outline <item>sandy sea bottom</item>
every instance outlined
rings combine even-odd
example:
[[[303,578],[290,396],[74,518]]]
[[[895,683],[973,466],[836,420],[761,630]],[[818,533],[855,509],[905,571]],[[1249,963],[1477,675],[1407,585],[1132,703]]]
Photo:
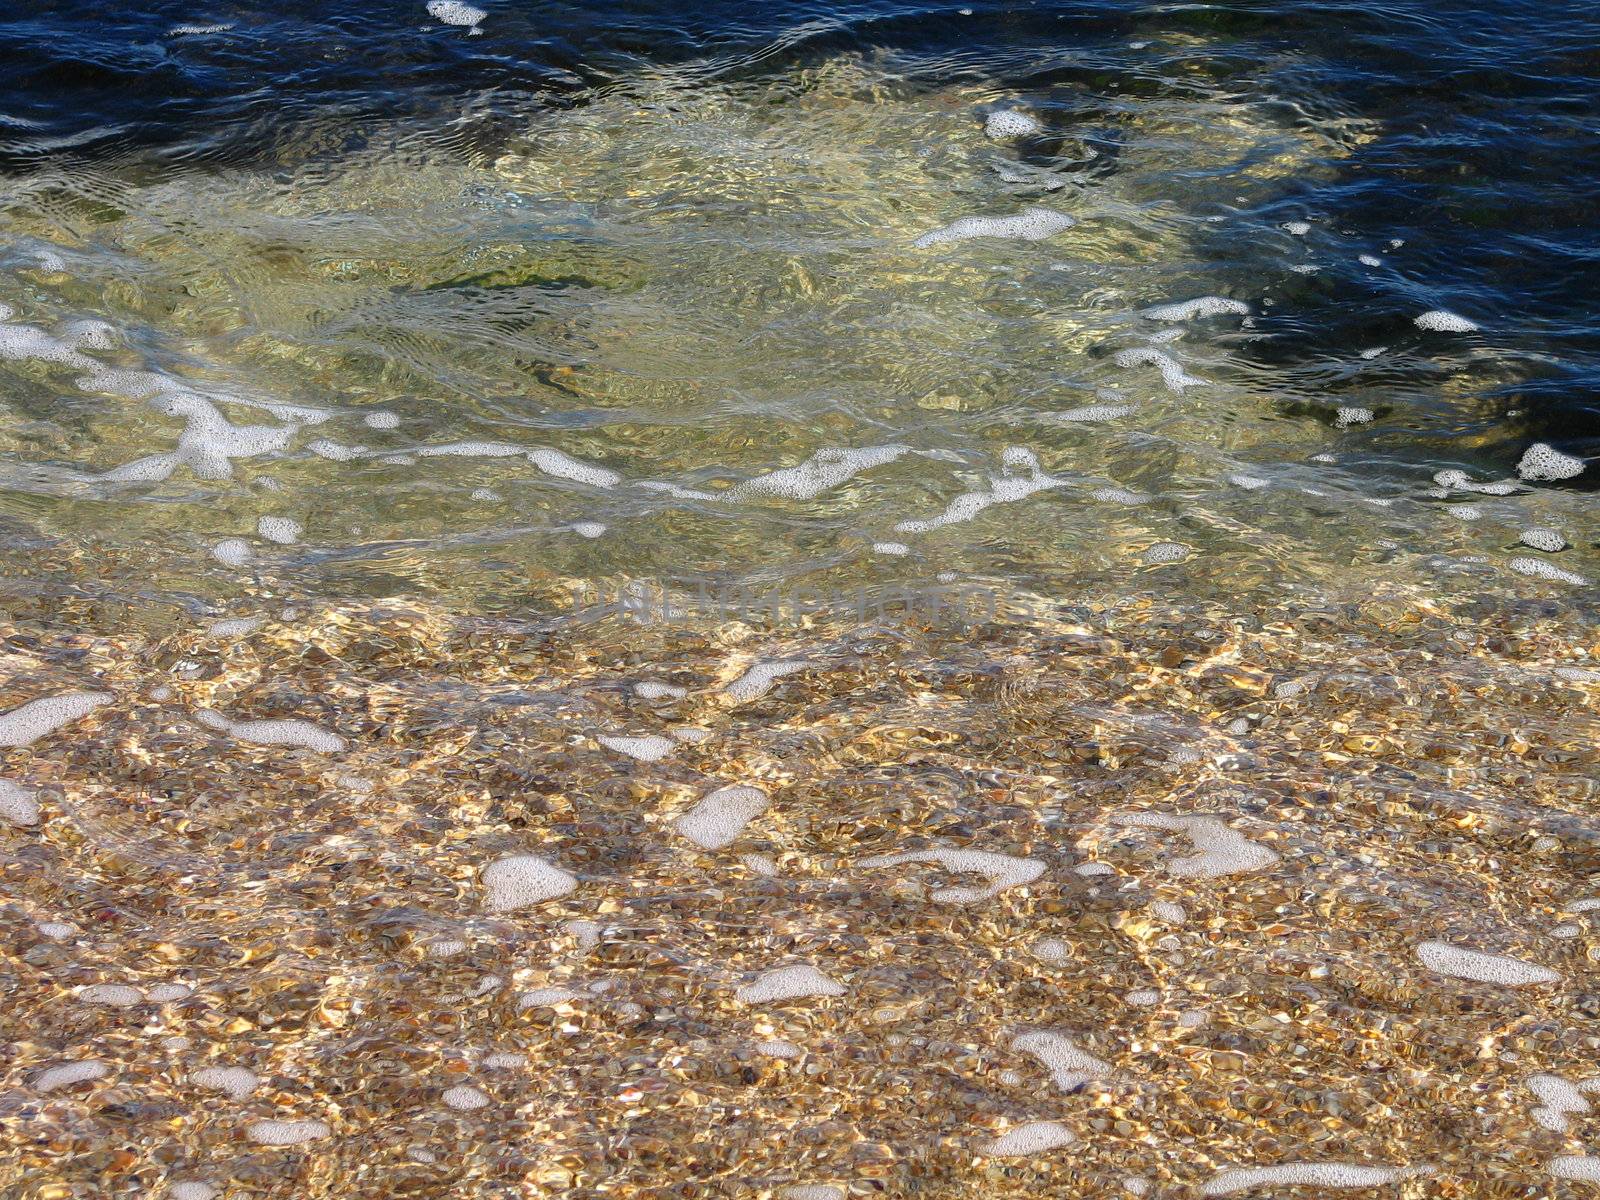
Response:
[[[4,776],[27,781],[35,818],[5,829],[5,989],[13,1041],[0,1078],[1,1184],[17,1197],[206,1195],[323,1197],[930,1196],[1322,1194],[1319,1183],[1414,1197],[1578,1196],[1594,1127],[1582,1092],[1600,1044],[1595,698],[1600,674],[1571,664],[1597,648],[1589,613],[1469,593],[1446,607],[1398,589],[1349,602],[1255,610],[1185,605],[1175,596],[1075,600],[951,629],[892,620],[808,625],[473,620],[420,602],[290,603],[242,634],[98,602],[12,597],[5,632],[4,732]],[[101,703],[46,712],[25,702],[87,693]]]

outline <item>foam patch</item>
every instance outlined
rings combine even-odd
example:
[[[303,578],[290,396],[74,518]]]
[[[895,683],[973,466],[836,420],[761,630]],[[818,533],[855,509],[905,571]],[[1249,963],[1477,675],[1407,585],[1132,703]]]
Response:
[[[739,483],[723,494],[726,498],[737,501],[766,496],[807,501],[871,468],[893,462],[908,452],[908,447],[896,445],[861,449],[827,448],[818,451],[804,462],[794,467],[779,470]]]
[[[1211,879],[1266,869],[1279,861],[1278,853],[1250,841],[1214,816],[1179,816],[1157,813],[1116,814],[1111,820],[1118,825],[1164,829],[1182,833],[1198,852],[1194,856],[1175,859],[1166,864],[1166,871],[1175,877]]]
[[[528,855],[514,855],[497,860],[481,872],[480,881],[486,890],[485,906],[492,912],[505,912],[542,903],[570,893],[578,886],[576,877],[536,856]]]
[[[1566,548],[1567,542],[1558,531],[1546,528],[1534,528],[1523,531],[1519,538],[1520,543],[1534,549],[1552,553],[1558,552]]]
[[[129,985],[111,984],[97,984],[82,988],[76,996],[79,1001],[86,1004],[114,1007],[128,1007],[141,1003],[145,997],[139,989]]]
[[[669,737],[654,735],[635,737],[602,735],[595,738],[602,747],[644,762],[653,763],[665,758],[676,745]]]
[[[303,529],[299,522],[284,517],[264,516],[259,519],[257,526],[258,534],[265,539],[278,545],[292,545],[299,542]]]
[[[189,1077],[190,1081],[199,1087],[209,1090],[223,1092],[236,1101],[242,1100],[251,1095],[260,1084],[260,1077],[254,1072],[244,1067],[209,1067],[195,1071]]]
[[[311,722],[295,719],[234,720],[212,709],[201,709],[194,713],[195,720],[211,729],[252,745],[304,749],[324,753],[338,753],[346,750],[346,742],[342,737]]]
[[[987,1144],[984,1152],[990,1155],[1004,1157],[1024,1157],[1038,1154],[1070,1144],[1076,1140],[1075,1136],[1060,1124],[1050,1121],[1034,1121],[1017,1126]]]
[[[1075,218],[1046,208],[1032,207],[1012,216],[1004,217],[973,216],[961,218],[917,238],[913,245],[920,248],[981,238],[1039,241],[1056,235],[1076,225]]]
[[[1414,322],[1417,327],[1426,331],[1463,333],[1475,331],[1479,328],[1477,324],[1466,318],[1443,309],[1423,313],[1414,318]]]
[[[80,719],[113,699],[109,692],[66,692],[25,703],[0,715],[0,747],[27,747],[40,738]]]
[[[1510,570],[1523,575],[1544,580],[1581,586],[1589,584],[1588,578],[1575,572],[1564,569],[1544,560],[1527,557],[1518,557],[1510,560],[1507,565]]]
[[[727,846],[736,840],[748,824],[766,810],[769,800],[764,792],[753,786],[734,785],[716,789],[704,797],[696,806],[672,823],[676,832],[703,849],[712,850]]]
[[[1038,1031],[1023,1034],[1013,1039],[1011,1046],[1015,1050],[1033,1057],[1050,1074],[1053,1081],[1061,1090],[1070,1091],[1091,1080],[1108,1078],[1115,1072],[1109,1063],[1083,1050],[1065,1035],[1049,1031]]]
[[[992,505],[1016,502],[1039,492],[1065,486],[1067,480],[1044,473],[1033,452],[1026,447],[1012,446],[1002,452],[1003,474],[989,477],[990,491],[964,493],[951,500],[943,513],[936,517],[901,521],[894,527],[898,533],[921,533],[970,520]]]
[[[749,702],[767,694],[778,679],[805,669],[807,664],[801,660],[756,662],[752,665],[737,679],[727,685],[723,690],[725,695],[739,703]]]
[[[1535,1074],[1526,1079],[1526,1085],[1540,1103],[1529,1113],[1541,1127],[1560,1133],[1566,1133],[1570,1126],[1569,1114],[1587,1114],[1592,1109],[1582,1092],[1600,1089],[1600,1079],[1591,1079],[1574,1083],[1560,1076],[1551,1074]]]
[[[1143,315],[1149,319],[1165,322],[1184,322],[1196,319],[1226,314],[1248,316],[1251,310],[1247,304],[1236,300],[1213,295],[1209,295],[1182,302],[1157,306],[1144,310]]]
[[[848,989],[809,964],[798,964],[767,971],[758,976],[755,980],[738,988],[734,997],[742,1003],[755,1005],[818,996],[837,996],[845,994]]]
[[[1516,469],[1519,476],[1525,480],[1546,481],[1572,478],[1582,473],[1586,467],[1586,460],[1559,451],[1545,443],[1534,443],[1527,448],[1518,463]]]
[[[1559,1156],[1549,1161],[1546,1167],[1547,1172],[1555,1178],[1594,1183],[1600,1183],[1600,1158],[1584,1156]]]
[[[1039,860],[968,849],[935,849],[878,856],[862,860],[855,865],[864,868],[884,867],[909,863],[936,862],[950,872],[979,874],[989,881],[988,886],[953,886],[936,889],[931,898],[940,903],[970,904],[992,898],[1009,888],[1033,882],[1044,873],[1046,864]]]
[[[1171,390],[1180,392],[1188,387],[1204,385],[1205,381],[1189,375],[1178,361],[1167,354],[1151,347],[1134,347],[1119,351],[1113,357],[1112,362],[1123,369],[1141,366],[1156,366],[1165,385]]]
[[[471,1111],[488,1106],[491,1102],[490,1097],[478,1088],[464,1084],[449,1088],[442,1095],[441,1099],[446,1106],[461,1111]]]
[[[478,35],[482,32],[477,26],[488,16],[486,11],[458,0],[427,0],[426,11],[437,20],[448,25],[467,27],[470,34]]]
[[[683,699],[687,694],[687,690],[682,687],[658,682],[646,681],[635,684],[633,688],[634,693],[644,699],[652,700],[673,699]]]
[[[211,557],[223,565],[236,568],[248,565],[254,557],[253,549],[248,542],[241,538],[228,538],[218,542],[210,550]]]
[[[0,779],[0,818],[13,825],[26,826],[37,824],[40,810],[36,792],[32,789],[7,779]]]
[[[1040,134],[1044,128],[1043,124],[1035,117],[1028,113],[1013,109],[1000,109],[992,112],[987,116],[984,127],[985,135],[994,140],[1007,140],[1034,136]]]
[[[46,1069],[33,1077],[32,1086],[35,1091],[48,1092],[79,1083],[91,1081],[105,1077],[110,1071],[109,1065],[93,1059],[60,1064]]]
[[[315,1120],[275,1120],[269,1119],[252,1122],[245,1128],[246,1136],[257,1144],[273,1146],[292,1146],[329,1137],[332,1131],[328,1124]]]
[[[1271,1167],[1234,1169],[1222,1172],[1202,1186],[1201,1194],[1208,1197],[1226,1195],[1263,1186],[1286,1185],[1301,1185],[1335,1189],[1355,1189],[1375,1187],[1429,1173],[1429,1168],[1373,1166],[1339,1162],[1290,1162]]]
[[[1417,944],[1415,952],[1425,967],[1440,974],[1468,980],[1514,987],[1556,982],[1561,978],[1559,973],[1549,968],[1521,960],[1508,955],[1480,952],[1438,941],[1430,941]]]

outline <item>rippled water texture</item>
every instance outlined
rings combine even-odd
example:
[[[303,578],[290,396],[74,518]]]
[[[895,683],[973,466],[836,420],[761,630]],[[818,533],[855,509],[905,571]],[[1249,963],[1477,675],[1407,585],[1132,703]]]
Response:
[[[1039,5],[620,5],[497,4],[39,7],[0,25],[14,80],[0,97],[0,937],[9,1018],[0,1068],[0,1181],[9,1197],[481,1197],[1210,1196],[1581,1197],[1600,1183],[1600,1126],[1587,1099],[1600,1035],[1595,481],[1600,475],[1595,15],[1581,6]]]

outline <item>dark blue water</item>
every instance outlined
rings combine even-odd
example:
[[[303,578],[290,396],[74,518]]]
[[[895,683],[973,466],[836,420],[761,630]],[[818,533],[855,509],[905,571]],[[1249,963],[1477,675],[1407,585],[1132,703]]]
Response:
[[[1333,173],[1273,198],[1274,210],[1241,218],[1317,219],[1336,235],[1381,227],[1407,243],[1404,268],[1320,271],[1266,317],[1246,353],[1334,396],[1353,377],[1329,364],[1354,344],[1416,342],[1410,315],[1442,304],[1493,329],[1494,352],[1469,365],[1474,393],[1499,416],[1473,453],[1502,470],[1534,439],[1580,455],[1600,452],[1600,209],[1594,181],[1600,177],[1600,11],[1582,2],[1137,4],[1133,3],[622,3],[588,6],[506,1],[490,4],[480,37],[430,19],[421,2],[116,5],[88,1],[9,5],[0,29],[7,84],[0,96],[0,170],[24,173],[49,163],[106,162],[161,174],[268,162],[315,125],[325,155],[359,147],[380,120],[450,121],[470,98],[478,104],[458,137],[491,153],[531,103],[579,105],[598,87],[670,64],[710,80],[755,78],[849,51],[885,56],[906,88],[946,86],[963,78],[998,83],[1044,111],[1069,114],[1114,166],[1117,134],[1106,112],[1120,95],[1171,96],[1220,87],[1312,123],[1347,117],[1372,122],[1377,134],[1339,162]],[[1243,254],[1232,225],[1218,229],[1211,250],[1219,264]]]

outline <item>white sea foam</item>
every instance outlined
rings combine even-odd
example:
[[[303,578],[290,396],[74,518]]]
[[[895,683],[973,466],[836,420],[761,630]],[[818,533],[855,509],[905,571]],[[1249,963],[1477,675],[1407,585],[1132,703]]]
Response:
[[[674,748],[675,742],[670,738],[657,735],[651,735],[635,737],[625,736],[599,735],[595,740],[605,748],[645,762],[653,763],[662,760]]]
[[[881,555],[895,557],[907,555],[910,550],[909,546],[898,542],[874,542],[871,548],[874,553]]]
[[[1546,1169],[1549,1174],[1557,1178],[1585,1182],[1600,1183],[1600,1158],[1594,1157],[1569,1155],[1555,1157],[1547,1163]]]
[[[845,1190],[834,1185],[820,1184],[796,1184],[783,1187],[777,1194],[778,1200],[846,1200]]]
[[[1454,313],[1441,309],[1423,313],[1414,318],[1415,325],[1423,330],[1439,332],[1472,332],[1479,328],[1477,324],[1466,318]]]
[[[1233,1169],[1221,1172],[1201,1187],[1201,1195],[1220,1196],[1264,1186],[1303,1185],[1334,1189],[1371,1188],[1428,1173],[1429,1168],[1374,1166],[1337,1162],[1291,1162],[1270,1167]]]
[[[536,1007],[551,1007],[586,998],[585,993],[569,988],[557,986],[550,986],[525,992],[518,996],[517,1005],[518,1011]]]
[[[801,1057],[804,1053],[803,1048],[792,1042],[781,1039],[771,1039],[754,1044],[751,1049],[761,1056],[783,1059],[791,1059]]]
[[[969,849],[935,849],[878,856],[861,860],[855,865],[865,868],[884,867],[909,863],[936,862],[950,872],[978,874],[989,880],[988,886],[949,886],[934,890],[931,898],[937,902],[963,904],[979,902],[994,897],[1006,889],[1032,882],[1042,875],[1046,865],[1043,861]]]
[[[470,1085],[461,1084],[447,1089],[442,1095],[441,1099],[446,1106],[456,1110],[469,1111],[485,1107],[491,1103],[490,1097],[479,1089]]]
[[[200,709],[193,714],[196,720],[209,728],[250,744],[304,749],[325,753],[337,753],[346,750],[346,742],[342,737],[311,722],[294,719],[235,720],[211,709]]]
[[[1111,1064],[1083,1050],[1065,1035],[1049,1031],[1036,1031],[1019,1035],[1010,1043],[1013,1049],[1033,1057],[1050,1073],[1053,1081],[1061,1089],[1069,1091],[1091,1080],[1107,1078],[1114,1073]]]
[[[210,550],[211,557],[224,565],[232,567],[242,567],[250,563],[254,556],[253,549],[247,541],[241,538],[228,538],[216,543]]]
[[[1375,412],[1371,408],[1360,406],[1340,406],[1336,413],[1336,426],[1345,427],[1356,424],[1371,423],[1375,418]]]
[[[1139,555],[1149,566],[1156,566],[1162,563],[1180,563],[1189,556],[1189,548],[1180,542],[1155,542],[1154,546],[1147,546],[1143,554]]]
[[[259,628],[265,622],[263,617],[238,617],[236,618],[223,618],[210,622],[206,629],[207,634],[213,637],[231,639],[245,636]]]
[[[1035,136],[1043,131],[1044,126],[1037,118],[1026,112],[1013,109],[998,109],[988,114],[984,127],[985,135],[993,139],[1002,140]]]
[[[1516,468],[1520,477],[1526,480],[1558,480],[1575,477],[1586,469],[1586,460],[1560,451],[1545,443],[1534,443],[1527,448],[1518,463]]]
[[[527,1057],[523,1054],[508,1052],[494,1052],[485,1056],[482,1063],[486,1068],[495,1069],[517,1069],[527,1066]]]
[[[1358,256],[1358,261],[1363,265],[1376,268],[1382,265],[1382,259],[1369,254],[1362,254]]]
[[[1159,1004],[1161,999],[1161,993],[1154,989],[1134,989],[1125,994],[1124,999],[1128,1004],[1138,1007],[1146,1007]]]
[[[486,891],[485,905],[491,912],[503,912],[542,903],[569,893],[577,887],[577,878],[535,855],[513,855],[494,861],[481,872],[480,880]]]
[[[217,1189],[211,1185],[202,1181],[187,1180],[175,1182],[168,1188],[167,1195],[170,1200],[213,1200],[218,1194]]]
[[[27,702],[0,715],[0,747],[22,747],[79,719],[113,699],[110,693],[77,691],[62,693]]]
[[[1282,227],[1292,235],[1299,236],[1303,236],[1309,233],[1311,229],[1311,225],[1307,222],[1302,220],[1293,220],[1284,223]]]
[[[1090,861],[1076,865],[1073,869],[1075,874],[1085,877],[1103,876],[1116,874],[1115,869],[1109,864],[1097,861]]]
[[[943,513],[936,517],[901,521],[895,527],[896,532],[909,533],[928,532],[945,526],[970,520],[992,505],[1019,501],[1038,492],[1064,486],[1069,481],[1043,472],[1033,452],[1026,447],[1010,446],[1002,452],[1002,474],[989,477],[990,491],[964,493],[951,500]]]
[[[329,1125],[319,1120],[282,1120],[268,1119],[251,1122],[245,1129],[247,1137],[258,1144],[274,1146],[293,1146],[328,1137],[332,1131]]]
[[[258,520],[257,527],[258,534],[267,540],[280,545],[291,545],[297,543],[300,539],[303,529],[299,522],[289,518],[270,516],[263,516]]]
[[[1250,309],[1248,305],[1240,301],[1213,295],[1208,295],[1178,303],[1171,303],[1146,309],[1143,314],[1146,318],[1166,322],[1181,322],[1224,314],[1249,315]]]
[[[7,779],[0,779],[0,819],[19,826],[31,826],[38,822],[40,809],[35,790]]]
[[[1113,486],[1096,488],[1089,493],[1089,498],[1098,502],[1121,504],[1127,506],[1139,506],[1149,502],[1154,498],[1148,493]]]
[[[848,989],[809,964],[796,964],[766,971],[751,982],[739,987],[735,993],[735,999],[746,1004],[761,1004],[806,997],[844,995]]]
[[[397,428],[400,422],[397,415],[388,411],[380,410],[366,414],[363,419],[364,423],[371,428],[387,430]]]
[[[1560,981],[1561,975],[1552,969],[1502,954],[1480,952],[1438,941],[1428,941],[1416,945],[1415,952],[1424,966],[1440,974],[1474,981],[1499,984],[1505,986],[1523,986]]]
[[[90,1081],[105,1077],[110,1071],[109,1065],[97,1060],[90,1059],[61,1064],[47,1068],[33,1077],[32,1086],[36,1091],[47,1092],[78,1083]]]
[[[129,462],[105,472],[102,478],[114,482],[150,482],[168,479],[179,467],[187,467],[196,478],[212,480],[230,479],[233,475],[232,460],[252,458],[286,447],[300,427],[293,423],[277,426],[237,426],[230,422],[209,399],[183,389],[173,381],[163,381],[170,386],[159,388],[151,404],[161,414],[182,418],[186,424],[174,450]],[[114,373],[102,373],[82,382],[102,391],[140,390],[124,387],[125,381]]]
[[[571,526],[572,530],[580,536],[591,540],[599,538],[607,531],[608,526],[599,522],[581,521],[575,523]]]
[[[1032,953],[1042,961],[1055,964],[1067,961],[1072,957],[1070,946],[1063,939],[1048,937],[1037,940],[1031,947]]]
[[[1567,543],[1563,536],[1556,530],[1545,528],[1531,528],[1520,533],[1519,541],[1531,548],[1547,552],[1557,552],[1565,548]]]
[[[1526,1080],[1528,1088],[1540,1102],[1530,1114],[1538,1125],[1555,1132],[1566,1132],[1570,1125],[1569,1114],[1581,1114],[1589,1112],[1591,1107],[1582,1092],[1600,1089],[1600,1079],[1589,1079],[1574,1083],[1560,1076],[1551,1074],[1534,1074]]]
[[[737,840],[746,825],[767,810],[768,798],[764,792],[754,786],[733,785],[720,788],[706,795],[693,809],[676,819],[673,824],[677,833],[704,849],[719,849]]]
[[[1175,859],[1166,864],[1167,873],[1177,877],[1208,879],[1266,869],[1279,861],[1279,855],[1270,849],[1252,842],[1215,817],[1202,815],[1179,816],[1159,813],[1140,812],[1115,815],[1112,819],[1118,825],[1159,828],[1181,833],[1188,838],[1198,853],[1192,856]]]
[[[544,474],[607,489],[614,487],[620,482],[621,476],[612,470],[579,460],[558,450],[550,448],[540,448],[527,452],[526,459]]]
[[[236,1101],[242,1100],[252,1094],[260,1084],[260,1077],[254,1072],[244,1067],[206,1067],[191,1073],[188,1079],[197,1086],[209,1090],[223,1092]]]
[[[1132,414],[1137,411],[1137,406],[1132,404],[1099,404],[1079,407],[1045,415],[1051,420],[1062,423],[1082,423],[1115,420]]]
[[[1034,241],[1043,240],[1060,233],[1076,224],[1075,218],[1046,208],[1032,207],[1014,215],[1003,217],[971,216],[965,217],[918,237],[913,244],[919,248],[980,238],[995,238]]]
[[[670,699],[683,699],[687,694],[687,690],[679,686],[650,681],[635,683],[633,689],[634,693],[642,698],[651,700]]]
[[[45,921],[37,924],[36,929],[42,936],[55,940],[60,940],[72,937],[78,932],[77,927],[69,923]]]
[[[483,32],[478,26],[488,15],[486,11],[458,0],[427,0],[426,11],[437,20],[448,25],[467,27],[470,35],[479,35]]]
[[[33,360],[68,366],[81,370],[98,370],[101,364],[81,353],[66,340],[55,337],[35,327],[21,324],[0,323],[0,358],[16,361]]]
[[[1186,373],[1181,364],[1169,355],[1151,347],[1132,347],[1117,352],[1112,360],[1118,367],[1129,368],[1148,365],[1157,367],[1164,383],[1170,390],[1180,391],[1189,386],[1203,385],[1205,381]]]
[[[770,691],[778,679],[805,669],[807,663],[797,660],[763,661],[754,663],[737,679],[728,684],[723,690],[724,694],[739,703],[749,702],[765,695]]]
[[[723,494],[727,499],[738,501],[760,496],[771,496],[799,500],[809,500],[871,468],[893,462],[908,452],[908,446],[890,445],[863,449],[825,448],[817,451],[808,459],[794,467],[777,470],[739,483]]]
[[[137,988],[130,985],[116,984],[97,984],[84,987],[77,994],[77,999],[82,1003],[115,1007],[127,1007],[139,1004],[144,1000],[143,993]]]
[[[1035,1121],[1016,1126],[987,1144],[984,1152],[990,1155],[1006,1157],[1022,1157],[1035,1155],[1070,1144],[1076,1140],[1073,1134],[1064,1127],[1054,1121]]]
[[[1589,581],[1587,577],[1560,567],[1545,560],[1528,557],[1518,557],[1510,560],[1507,564],[1510,570],[1526,576],[1575,585],[1586,585]]]

